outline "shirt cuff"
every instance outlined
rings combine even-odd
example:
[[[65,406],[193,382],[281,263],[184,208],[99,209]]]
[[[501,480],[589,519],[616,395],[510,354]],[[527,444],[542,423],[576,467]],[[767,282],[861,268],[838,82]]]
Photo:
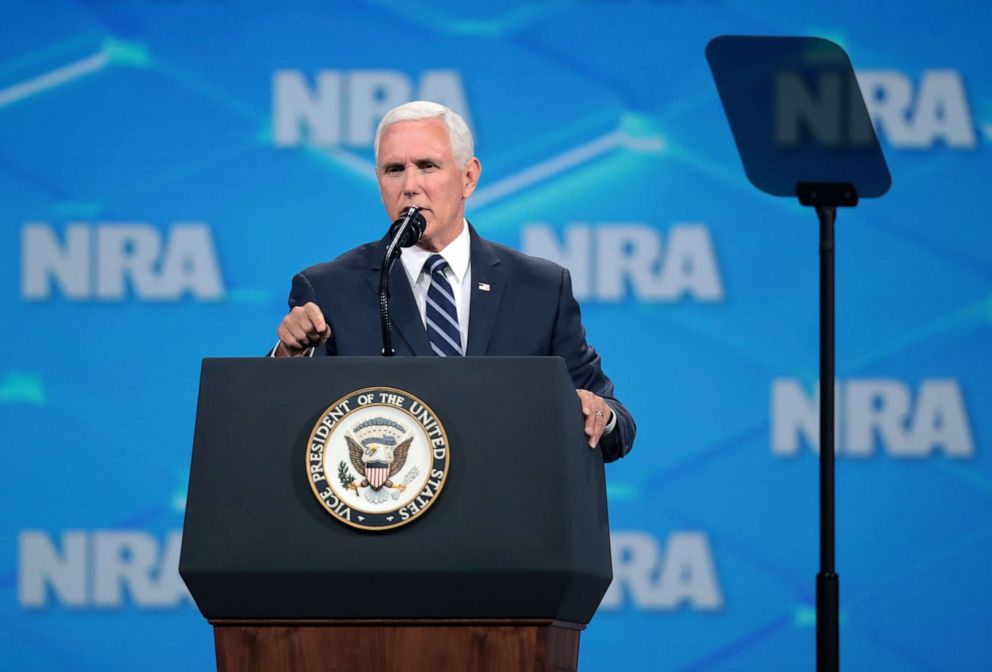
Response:
[[[611,417],[604,429],[601,436],[605,436],[611,434],[614,430],[617,424],[617,415],[615,411],[610,406]],[[609,406],[608,402],[607,404],[608,408]]]

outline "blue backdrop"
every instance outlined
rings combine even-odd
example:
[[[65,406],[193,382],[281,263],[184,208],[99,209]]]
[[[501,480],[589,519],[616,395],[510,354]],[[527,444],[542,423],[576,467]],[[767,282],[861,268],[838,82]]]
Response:
[[[992,392],[992,243],[988,221],[992,87],[987,41],[992,5],[982,2],[902,3],[682,0],[257,2],[214,0],[38,0],[4,3],[0,28],[0,295],[5,321],[0,386],[4,462],[0,500],[0,647],[3,669],[208,669],[213,663],[211,632],[175,575],[201,357],[257,355],[272,345],[293,272],[381,234],[386,226],[371,166],[372,133],[384,110],[407,99],[432,98],[461,111],[473,126],[484,174],[467,214],[484,236],[570,266],[590,337],[640,427],[635,451],[608,471],[616,581],[582,640],[583,670],[796,670],[812,668],[817,531],[816,509],[817,229],[813,212],[758,192],[747,183],[702,52],[718,34],[821,35],[849,50],[894,177],[889,196],[840,213],[838,223],[838,563],[842,585],[842,659],[846,670],[987,670],[992,578],[992,464],[987,453]]]

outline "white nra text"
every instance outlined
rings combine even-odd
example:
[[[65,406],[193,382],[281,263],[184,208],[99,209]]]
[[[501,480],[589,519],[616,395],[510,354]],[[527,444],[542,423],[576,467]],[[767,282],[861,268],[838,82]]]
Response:
[[[917,86],[906,74],[892,70],[865,70],[857,72],[857,80],[870,118],[877,133],[893,147],[901,149],[929,149],[939,144],[954,149],[972,149],[978,146],[978,137],[961,75],[956,69],[923,70]],[[797,75],[785,72],[776,79],[775,132],[777,141],[786,146],[800,143],[805,130],[817,143],[829,146],[862,145],[871,140],[870,130],[849,122],[858,118],[856,111],[857,98],[845,90],[845,82],[837,73],[827,72],[820,75],[818,81],[809,82]]]
[[[664,241],[660,231],[646,224],[632,223],[572,224],[565,227],[560,238],[549,225],[537,223],[524,226],[521,235],[521,248],[527,254],[548,259],[569,269],[576,298],[608,302],[621,302],[631,292],[638,300],[654,302],[674,302],[690,300],[708,303],[721,302],[724,298],[724,288],[719,266],[709,230],[701,224],[679,223],[670,228]]]
[[[56,293],[71,301],[121,301],[128,297],[128,286],[136,298],[152,301],[176,301],[188,296],[201,301],[215,301],[224,298],[224,287],[210,228],[202,223],[177,223],[164,233],[151,225],[138,222],[104,222],[97,224],[74,222],[67,225],[60,236],[55,227],[45,222],[27,222],[21,230],[21,293],[23,299],[31,301],[50,300]]]
[[[181,531],[173,531],[163,541],[142,530],[66,531],[57,542],[42,530],[22,530],[18,540],[18,600],[23,608],[41,608],[56,604],[75,609],[95,607],[99,608],[122,607],[129,603],[142,607],[161,608],[175,607],[192,600],[178,573],[181,538]]]
[[[940,453],[952,458],[968,458],[974,455],[975,447],[966,406],[958,381],[953,379],[930,379],[921,381],[915,390],[906,382],[886,378],[838,380],[835,390],[837,455],[849,457],[867,457],[875,454],[877,450],[896,458],[923,458]],[[794,379],[776,379],[771,386],[771,452],[780,458],[797,456],[804,445],[816,453],[819,448],[819,391],[807,394],[800,382]]]
[[[277,146],[291,147],[306,143],[323,146],[345,146],[353,148],[367,148],[372,146],[376,127],[387,110],[414,99],[434,101],[445,105],[461,115],[471,127],[471,118],[460,74],[453,70],[424,70],[416,84],[403,72],[391,70],[321,70],[310,80],[302,71],[286,69],[275,72],[272,85],[274,142]]]
[[[611,533],[612,560],[614,579],[600,606],[604,610],[618,610],[627,602],[637,609],[657,611],[672,611],[684,608],[700,611],[712,611],[721,609],[724,602],[709,540],[706,534],[696,531],[677,531],[669,534],[663,549],[656,537],[646,532],[638,531],[616,531]]]

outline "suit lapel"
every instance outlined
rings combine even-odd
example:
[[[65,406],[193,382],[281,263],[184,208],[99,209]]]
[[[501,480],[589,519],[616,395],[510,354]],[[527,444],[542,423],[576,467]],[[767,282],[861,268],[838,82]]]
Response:
[[[429,344],[424,326],[407,276],[402,264],[398,260],[393,265],[390,274],[390,299],[389,303],[394,349],[398,350],[397,335],[404,340],[414,355],[421,356],[428,356],[433,354]],[[379,260],[372,260],[368,281],[378,296],[381,267],[387,241],[383,240],[380,246],[374,248]]]
[[[470,356],[481,356],[486,354],[491,340],[506,282],[504,275],[499,267],[500,260],[495,249],[482,239],[470,225],[472,283],[471,292],[468,342],[466,354]]]

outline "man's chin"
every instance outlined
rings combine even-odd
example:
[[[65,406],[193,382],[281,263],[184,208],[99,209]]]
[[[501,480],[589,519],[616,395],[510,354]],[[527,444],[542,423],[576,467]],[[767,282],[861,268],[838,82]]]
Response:
[[[428,220],[427,226],[418,243],[418,245],[424,249],[434,252],[439,252],[447,243],[442,239],[443,235],[439,237],[437,228],[432,221]]]
[[[418,241],[417,246],[427,251],[432,252],[438,252],[440,251],[434,244],[432,240],[425,235]]]

